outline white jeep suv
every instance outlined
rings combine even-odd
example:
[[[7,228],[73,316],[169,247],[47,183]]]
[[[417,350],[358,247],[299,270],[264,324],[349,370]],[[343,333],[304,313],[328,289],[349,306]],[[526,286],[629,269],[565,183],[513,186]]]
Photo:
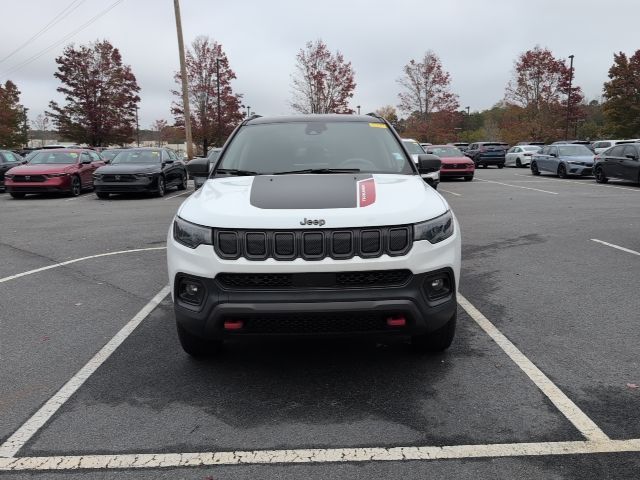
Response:
[[[449,347],[454,337],[461,254],[460,229],[447,201],[420,177],[440,168],[439,158],[421,154],[416,165],[396,132],[383,118],[372,115],[308,115],[276,118],[253,117],[243,122],[229,138],[210,173],[207,165],[199,166],[210,178],[182,204],[169,230],[167,246],[168,268],[179,338],[184,350],[197,358],[213,352],[227,338],[254,335],[406,335],[420,350],[441,351]]]

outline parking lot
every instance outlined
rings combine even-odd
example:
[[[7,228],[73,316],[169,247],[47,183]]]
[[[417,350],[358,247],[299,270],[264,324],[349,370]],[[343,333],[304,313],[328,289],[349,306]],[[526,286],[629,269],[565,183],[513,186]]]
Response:
[[[640,467],[640,380],[638,290],[640,259],[640,186],[629,183],[596,184],[592,178],[563,180],[544,175],[535,178],[527,169],[479,169],[473,182],[447,181],[438,188],[459,218],[464,239],[457,338],[447,353],[429,356],[414,354],[403,341],[373,342],[365,340],[289,340],[247,341],[231,344],[221,357],[201,362],[189,358],[178,345],[168,289],[164,246],[169,225],[180,203],[192,192],[171,191],[163,198],[125,196],[99,201],[92,192],[75,198],[31,196],[22,201],[0,194],[0,303],[2,307],[0,385],[0,471],[4,478],[152,479],[357,478],[521,478],[637,478]]]

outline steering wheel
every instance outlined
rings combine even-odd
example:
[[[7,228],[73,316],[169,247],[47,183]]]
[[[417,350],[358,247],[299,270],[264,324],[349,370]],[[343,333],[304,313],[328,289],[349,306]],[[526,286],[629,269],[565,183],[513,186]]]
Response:
[[[357,168],[363,170],[378,170],[376,164],[367,159],[363,158],[350,158],[339,164],[339,168]]]

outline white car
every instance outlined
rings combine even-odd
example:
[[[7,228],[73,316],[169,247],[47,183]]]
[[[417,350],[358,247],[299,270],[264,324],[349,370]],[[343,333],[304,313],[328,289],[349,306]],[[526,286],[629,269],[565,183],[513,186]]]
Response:
[[[541,146],[531,145],[520,145],[512,147],[508,150],[505,156],[505,166],[515,166],[519,168],[529,166],[533,155],[541,150]]]
[[[427,153],[422,145],[432,145],[430,144],[419,144],[416,140],[409,138],[403,138],[402,141],[414,161],[417,165],[418,160],[418,156]],[[436,190],[440,180],[440,174],[439,170],[437,171],[422,175],[423,179],[430,185]]]
[[[209,179],[181,205],[169,229],[167,241],[167,263],[179,339],[184,350],[196,358],[217,350],[224,340],[251,335],[352,335],[375,334],[408,336],[419,350],[444,351],[454,340],[461,255],[461,237],[458,222],[446,200],[423,181],[419,173],[439,168],[441,160],[421,157],[418,169],[401,144],[401,139],[381,116],[309,115],[301,116],[245,119],[227,142]]]
[[[635,140],[627,140],[620,139],[616,140],[603,140],[593,141],[592,148],[595,154],[599,154],[603,152],[609,148],[616,145],[616,144],[624,142],[625,143],[633,143]]]

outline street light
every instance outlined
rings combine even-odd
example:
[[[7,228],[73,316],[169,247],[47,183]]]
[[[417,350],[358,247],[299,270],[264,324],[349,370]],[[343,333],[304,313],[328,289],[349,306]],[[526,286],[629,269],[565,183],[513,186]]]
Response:
[[[247,107],[247,118],[249,118],[251,114],[251,106],[247,106],[246,109]]]
[[[360,115],[361,107],[362,106],[358,105],[357,106],[358,115]]]
[[[466,108],[467,114],[468,116],[470,113],[470,107],[468,106],[464,107]]]
[[[565,139],[569,140],[568,139],[569,132],[570,112],[570,107],[572,86],[573,68],[573,64],[574,54],[569,55],[570,61],[570,72],[569,83],[567,103],[567,115],[565,133]]]

